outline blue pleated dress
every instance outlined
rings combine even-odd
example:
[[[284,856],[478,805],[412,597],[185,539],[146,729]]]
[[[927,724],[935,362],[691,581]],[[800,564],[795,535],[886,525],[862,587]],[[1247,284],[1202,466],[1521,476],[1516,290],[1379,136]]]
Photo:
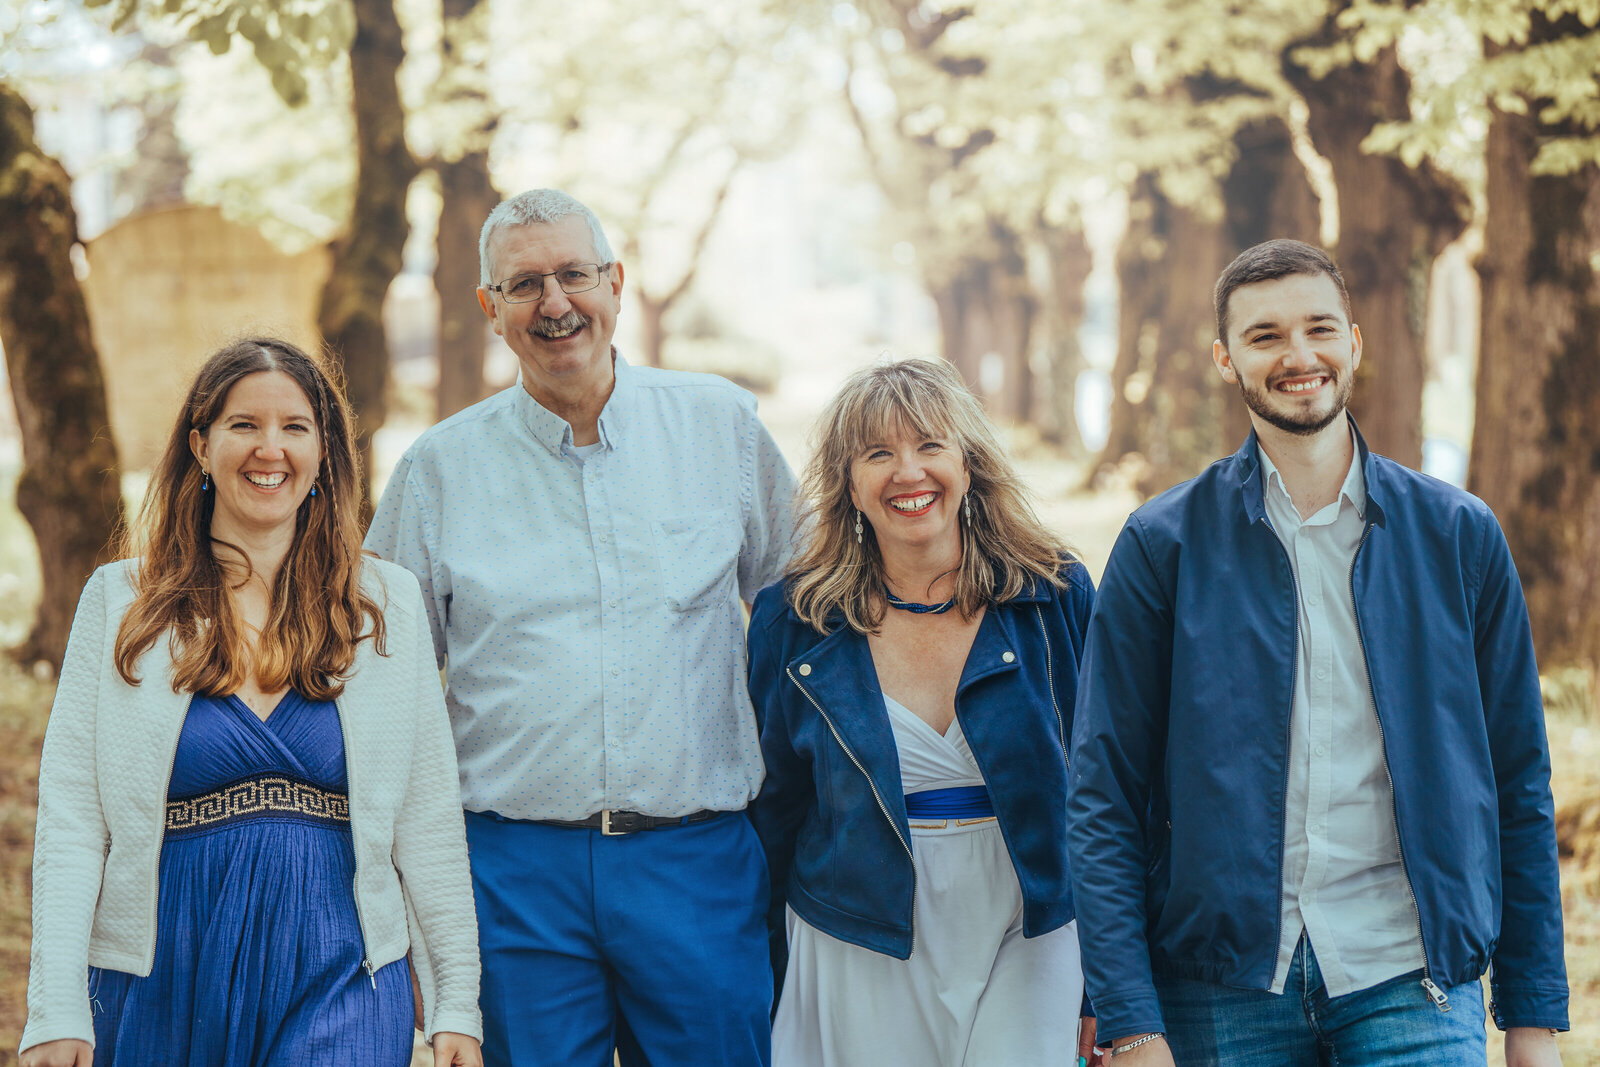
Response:
[[[97,1067],[326,1067],[406,1067],[411,1060],[413,1011],[409,973],[403,959],[368,974],[354,895],[355,861],[348,819],[346,767],[341,727],[334,703],[309,701],[291,690],[264,722],[237,697],[193,696],[181,733],[168,789],[168,814],[160,861],[154,965],[147,978],[91,967],[89,981]]]

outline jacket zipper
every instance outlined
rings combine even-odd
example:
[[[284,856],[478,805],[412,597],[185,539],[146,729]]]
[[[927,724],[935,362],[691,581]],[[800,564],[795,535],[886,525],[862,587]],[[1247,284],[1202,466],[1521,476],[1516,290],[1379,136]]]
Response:
[[[159,876],[161,855],[164,845],[165,819],[165,807],[172,774],[175,767],[177,750],[181,740],[182,726],[187,714],[187,703],[183,716],[179,722],[179,730],[173,740],[167,775],[160,781],[161,792],[157,807],[159,813],[157,841],[151,878],[152,885],[151,902],[151,937],[148,959],[152,966],[157,942],[159,915]],[[109,834],[104,854],[109,855],[111,844]]]
[[[375,970],[370,959],[370,940],[368,936],[359,894],[360,868],[359,850],[356,846],[353,799],[356,793],[355,786],[354,761],[351,757],[350,733],[342,696],[334,701],[338,713],[344,746],[347,783],[347,794],[351,799],[351,839],[354,868],[352,891],[359,931],[361,935],[363,947],[362,968],[367,972],[372,988],[376,991]]]
[[[1064,722],[1057,701],[1053,683],[1053,668],[1048,635],[1039,605],[1035,602],[1036,614],[1044,644],[1047,672],[1047,678],[1052,706],[1058,723],[1058,733],[1061,743],[1065,765],[1070,769],[1070,758],[1064,730]]]
[[[916,889],[916,877],[911,847],[888,811],[876,785],[858,758],[844,741],[828,715],[819,703],[794,676],[793,671],[786,667],[785,672],[791,681],[802,693],[823,719],[835,740],[856,768],[865,778],[881,812],[905,850],[908,860],[913,860],[912,877],[912,915],[910,952],[914,954],[916,935],[914,914]]]
[[[1379,731],[1383,762],[1391,798],[1391,816],[1402,869],[1417,925],[1419,946],[1423,955],[1424,973],[1420,983],[1429,998],[1440,1011],[1448,1013],[1451,1009],[1447,996],[1431,978],[1431,969],[1416,896],[1409,874],[1399,830],[1397,803],[1387,752],[1387,745],[1381,718],[1378,714],[1376,696],[1369,669],[1367,669],[1368,687],[1372,702],[1373,714]],[[1349,586],[1353,614],[1355,618],[1365,669],[1368,657],[1364,631],[1355,595],[1354,582],[1355,565],[1373,524],[1367,522],[1352,559],[1349,576]]]
[[[1279,538],[1269,517],[1264,517],[1260,520],[1266,525],[1290,570],[1293,612],[1291,652],[1290,720],[1285,729],[1284,744],[1285,757],[1282,794],[1287,814],[1287,796],[1289,784],[1292,738],[1292,705],[1298,677],[1299,615],[1299,582],[1287,549]],[[1281,819],[1278,879],[1279,905],[1277,912],[1274,948],[1275,955],[1281,951],[1282,943],[1284,860],[1287,830],[1286,819]]]

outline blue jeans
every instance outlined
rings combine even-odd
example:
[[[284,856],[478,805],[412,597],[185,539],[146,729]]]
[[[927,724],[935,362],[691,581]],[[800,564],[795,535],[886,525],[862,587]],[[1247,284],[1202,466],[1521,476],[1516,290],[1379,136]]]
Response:
[[[615,1047],[625,1067],[766,1067],[770,1062],[771,967],[764,914],[769,897],[765,858],[749,821],[742,813],[675,828],[608,837],[595,830],[552,827],[468,811],[466,825],[482,958],[483,1053],[486,1067],[610,1067]]]
[[[1281,995],[1192,980],[1156,979],[1156,986],[1176,1067],[1407,1067],[1423,1063],[1433,1067],[1483,1067],[1486,1061],[1486,1034],[1481,986],[1475,981],[1444,988],[1450,1011],[1437,1007],[1420,984],[1424,972],[1419,970],[1340,997],[1329,997],[1309,942],[1302,936]]]

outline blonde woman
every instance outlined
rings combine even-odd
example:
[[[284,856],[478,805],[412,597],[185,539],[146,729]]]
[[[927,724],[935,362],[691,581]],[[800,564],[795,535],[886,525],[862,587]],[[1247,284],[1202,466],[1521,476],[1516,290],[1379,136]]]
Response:
[[[853,376],[825,412],[804,482],[814,511],[802,551],[787,578],[756,598],[750,630],[750,689],[760,722],[768,778],[751,812],[768,856],[773,895],[769,922],[780,989],[774,1024],[774,1067],[1076,1063],[1082,981],[1065,847],[1066,746],[1092,586],[1081,564],[1040,524],[978,403],[948,364],[910,360],[867,369]]]
[[[199,371],[148,491],[135,558],[104,566],[91,577],[80,600],[43,749],[34,868],[33,937],[22,1067],[293,1067],[403,1067],[410,1062],[414,1013],[409,948],[436,1066],[480,1067],[476,932],[452,742],[417,584],[408,571],[360,556],[358,463],[346,404],[320,363],[286,342],[264,338],[235,343],[214,354]]]

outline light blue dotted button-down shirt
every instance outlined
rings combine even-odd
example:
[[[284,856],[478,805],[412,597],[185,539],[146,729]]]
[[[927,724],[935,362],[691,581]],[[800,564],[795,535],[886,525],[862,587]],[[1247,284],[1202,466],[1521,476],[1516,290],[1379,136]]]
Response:
[[[794,475],[756,414],[753,396],[715,376],[630,367],[618,357],[614,390],[599,418],[600,447],[585,457],[574,452],[570,426],[515,385],[427,430],[403,456],[388,482],[365,547],[410,569],[421,583],[439,664],[447,669],[447,699],[458,752],[464,807],[522,819],[582,819],[606,807],[676,817],[702,809],[741,810],[758,791],[765,771],[746,685],[744,623],[740,603],[780,577],[791,550],[797,495]]]

